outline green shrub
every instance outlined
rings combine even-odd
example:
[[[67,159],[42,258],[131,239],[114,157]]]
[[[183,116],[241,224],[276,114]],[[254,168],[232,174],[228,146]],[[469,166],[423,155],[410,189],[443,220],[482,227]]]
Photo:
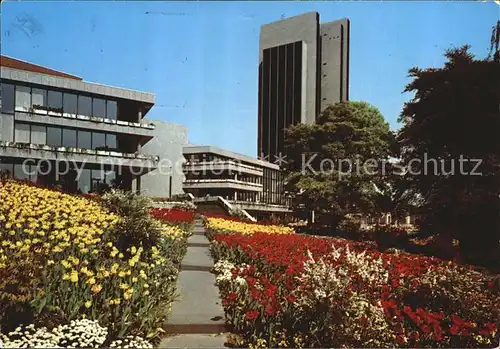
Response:
[[[127,248],[131,246],[137,246],[142,244],[145,248],[149,248],[157,243],[161,235],[159,223],[150,216],[149,209],[151,205],[151,200],[146,197],[138,195],[130,191],[126,191],[114,189],[103,195],[102,204],[112,212],[117,214],[123,218],[115,227],[117,234],[117,245]]]
[[[362,239],[361,225],[359,221],[348,217],[343,220],[339,223],[338,230],[342,236],[352,240],[358,241]]]

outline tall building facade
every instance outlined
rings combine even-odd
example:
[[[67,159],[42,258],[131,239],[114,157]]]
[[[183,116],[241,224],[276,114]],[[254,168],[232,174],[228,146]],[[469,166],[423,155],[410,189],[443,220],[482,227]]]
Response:
[[[284,131],[286,127],[299,123],[312,124],[316,121],[316,117],[329,105],[341,101],[348,100],[349,70],[349,41],[350,21],[346,19],[320,24],[318,12],[311,12],[261,26],[260,36],[258,110],[258,156],[272,162],[278,161],[285,152],[284,145]]]

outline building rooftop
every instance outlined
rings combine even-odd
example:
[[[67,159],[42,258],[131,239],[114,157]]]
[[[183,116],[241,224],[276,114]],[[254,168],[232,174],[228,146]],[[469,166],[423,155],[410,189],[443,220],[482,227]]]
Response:
[[[77,91],[104,96],[137,101],[143,103],[145,108],[144,115],[155,104],[155,94],[153,93],[127,89],[85,81],[80,77],[34,64],[3,55],[1,55],[0,66],[2,79],[19,81],[24,83],[35,84],[57,88]]]
[[[20,70],[49,75],[82,81],[83,79],[80,77],[59,71],[24,61],[7,56],[3,55],[0,55],[0,66],[3,67]]]
[[[219,148],[212,146],[187,145],[183,147],[183,151],[184,155],[193,154],[213,154],[222,156],[233,159],[238,161],[245,162],[255,165],[272,169],[278,170],[279,166],[270,162],[265,161],[242,154]]]

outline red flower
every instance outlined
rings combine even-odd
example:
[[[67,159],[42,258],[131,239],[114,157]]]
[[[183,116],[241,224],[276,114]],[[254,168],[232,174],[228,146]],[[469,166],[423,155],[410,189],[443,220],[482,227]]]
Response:
[[[413,331],[415,332],[411,332],[409,337],[412,341],[417,342],[420,340],[420,335],[418,331]]]
[[[453,314],[451,317],[452,320],[454,324],[455,324],[459,326],[464,326],[466,322],[458,317],[457,315]]]
[[[290,303],[294,303],[296,299],[297,298],[293,295],[290,295],[286,297],[286,300]]]
[[[226,299],[231,302],[235,301],[237,298],[237,296],[235,292],[230,292],[227,296],[227,298]]]
[[[460,331],[460,329],[457,325],[453,324],[455,325],[452,325],[450,329],[450,333],[453,335],[457,335]]]
[[[245,315],[246,320],[251,321],[257,319],[260,314],[260,312],[256,310],[250,310],[252,311],[248,311]]]
[[[272,305],[268,305],[265,309],[265,315],[270,316],[274,315],[276,311],[273,307]]]
[[[478,331],[479,334],[485,336],[489,336],[497,331],[497,327],[495,323],[486,323],[482,329]]]
[[[427,325],[423,325],[422,327],[421,325],[421,329],[424,334],[429,334],[431,332],[431,328]]]
[[[398,335],[396,338],[397,343],[401,345],[405,344],[407,341],[406,337],[403,335]]]

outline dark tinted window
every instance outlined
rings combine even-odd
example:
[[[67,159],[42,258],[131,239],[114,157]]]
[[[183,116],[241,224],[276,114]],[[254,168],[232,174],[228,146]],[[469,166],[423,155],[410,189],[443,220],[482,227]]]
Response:
[[[78,99],[78,115],[87,116],[92,116],[92,101],[91,97],[83,96],[79,96]]]
[[[110,185],[114,185],[113,184],[116,178],[116,172],[114,171],[106,171],[106,183]]]
[[[53,146],[57,147],[62,145],[62,141],[61,137],[62,135],[62,131],[60,128],[47,126],[47,145]]]
[[[15,106],[20,109],[26,111],[28,111],[31,106],[31,89],[30,87],[22,86],[16,86],[15,93]]]
[[[96,149],[100,147],[102,148],[106,146],[105,135],[104,133],[94,133],[96,132],[92,133],[92,149]]]
[[[41,144],[47,144],[46,141],[46,128],[45,126],[35,125],[31,125],[31,138],[30,143],[43,145]]]
[[[107,134],[106,137],[106,145],[108,148],[115,149],[117,148],[117,140],[116,135],[112,134]]]
[[[78,189],[80,189],[83,193],[87,193],[90,191],[91,187],[91,170],[87,169],[82,170],[82,171],[78,180]]]
[[[14,86],[9,84],[3,84],[2,82],[1,87],[1,109],[3,113],[13,113],[14,111]]]
[[[14,128],[14,141],[20,143],[30,143],[30,125],[25,123],[20,123],[16,122]]]
[[[91,132],[83,131],[78,131],[78,148],[87,149],[91,149],[91,144],[92,136]]]
[[[107,104],[107,113],[106,118],[116,120],[117,118],[117,102],[115,101],[109,101],[108,99]]]
[[[2,172],[10,178],[13,176],[13,164],[6,164],[0,163],[0,172]]]
[[[76,130],[68,129],[63,129],[63,138],[62,145],[65,147],[69,147],[76,148],[77,146],[77,141],[76,137],[77,133]]]
[[[28,165],[23,166],[22,164],[18,164],[14,165],[14,178],[21,180],[25,180],[29,179],[31,170],[30,171],[30,166]]]
[[[63,109],[64,113],[73,114],[77,114],[77,96],[72,94],[64,93],[63,100]]]
[[[92,116],[96,117],[100,117],[104,118],[106,115],[106,101],[102,99],[99,99],[95,98],[94,97],[92,106],[93,108],[93,112]]]
[[[47,105],[49,108],[56,109],[61,109],[63,105],[62,104],[62,94],[61,92],[53,91],[48,91],[48,95],[47,100],[48,101]]]
[[[32,91],[32,105],[35,106],[43,106],[43,107],[47,106],[47,91],[43,89],[39,89],[33,88]]]

